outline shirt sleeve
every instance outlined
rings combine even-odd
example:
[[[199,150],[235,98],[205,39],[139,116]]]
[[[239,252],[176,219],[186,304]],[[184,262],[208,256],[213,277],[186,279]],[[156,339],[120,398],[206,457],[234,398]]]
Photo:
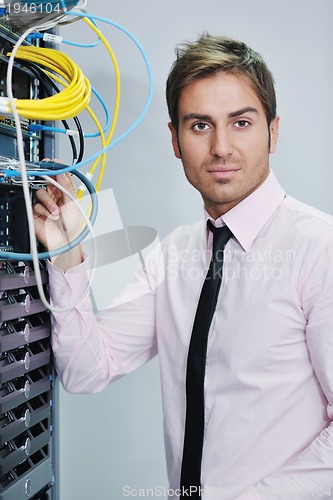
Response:
[[[333,242],[332,237],[325,241],[321,241],[316,252],[311,251],[310,255],[301,277],[300,288],[302,306],[307,323],[306,330],[306,338],[309,354],[313,368],[313,375],[317,380],[327,401],[325,418],[327,425],[315,439],[297,456],[292,459],[281,469],[269,475],[238,497],[237,500],[245,500],[249,498],[264,500],[303,500],[318,499],[322,500],[333,499]],[[301,413],[298,419],[302,419]]]
[[[67,391],[77,393],[92,393],[100,391],[111,382],[137,369],[157,354],[155,323],[155,295],[156,283],[152,272],[141,266],[137,271],[134,282],[126,287],[125,289],[110,306],[98,312],[94,312],[90,299],[86,297],[72,311],[52,313],[52,345],[56,370],[63,385]],[[52,304],[61,308],[74,301],[89,284],[88,258],[83,263],[63,273],[59,268],[49,263],[50,296]]]

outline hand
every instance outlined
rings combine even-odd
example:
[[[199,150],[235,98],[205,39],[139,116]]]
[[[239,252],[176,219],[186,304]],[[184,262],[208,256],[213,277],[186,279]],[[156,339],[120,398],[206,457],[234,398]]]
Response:
[[[58,188],[49,183],[46,189],[39,189],[36,194],[37,201],[33,208],[35,228],[36,235],[40,242],[49,250],[54,250],[67,244],[75,238],[82,231],[82,217],[74,202]],[[56,264],[64,270],[77,264],[82,261],[82,251],[80,245],[72,250],[53,259]],[[70,174],[66,173],[55,176],[55,180],[60,184],[76,198],[76,190]]]

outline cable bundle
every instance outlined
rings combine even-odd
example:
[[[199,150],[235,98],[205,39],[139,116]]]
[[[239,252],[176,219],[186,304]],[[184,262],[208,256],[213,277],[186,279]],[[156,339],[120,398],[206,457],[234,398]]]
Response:
[[[52,310],[56,310],[47,301],[43,289],[42,281],[40,275],[38,258],[45,258],[52,253],[39,254],[34,233],[34,226],[29,187],[29,177],[36,177],[36,168],[27,170],[21,124],[19,115],[38,120],[49,121],[73,117],[78,114],[85,108],[95,123],[102,142],[102,149],[91,156],[70,166],[58,165],[54,171],[51,165],[39,164],[38,176],[62,189],[52,178],[55,174],[74,172],[81,179],[93,198],[93,192],[98,190],[102,179],[105,165],[105,153],[124,139],[139,125],[146,114],[152,100],[153,83],[150,65],[146,53],[136,38],[122,26],[100,16],[88,15],[78,11],[79,5],[61,20],[60,24],[64,24],[69,16],[73,16],[75,20],[83,19],[90,26],[107,49],[113,62],[116,79],[116,96],[112,124],[108,118],[110,113],[106,113],[108,122],[103,129],[89,106],[90,92],[90,84],[76,65],[68,56],[53,49],[44,49],[33,46],[21,46],[24,40],[37,31],[38,39],[41,26],[29,27],[18,39],[9,55],[6,82],[8,97],[0,97],[0,114],[12,113],[16,126],[19,170],[4,165],[0,172],[4,178],[11,179],[13,183],[20,182],[17,178],[21,179],[26,207],[30,238],[31,254],[26,255],[27,259],[32,258],[36,275],[36,282],[42,302]],[[98,28],[96,21],[105,22],[125,33],[132,40],[139,50],[144,60],[149,75],[149,86],[147,99],[143,110],[135,122],[117,138],[112,141],[113,134],[116,126],[120,97],[120,78],[118,65],[112,50],[107,41]],[[15,99],[13,95],[13,68],[16,60],[21,60],[37,78],[47,81],[47,77],[64,86],[65,90],[59,92],[54,88],[57,94],[40,100],[29,100]],[[102,163],[95,189],[89,180],[101,159]],[[85,175],[76,170],[92,161],[95,161],[89,172]],[[87,288],[74,304],[69,305],[65,310],[70,310],[84,294],[89,293]],[[19,260],[23,258],[22,254],[11,254],[12,258]],[[62,253],[69,248],[65,247],[52,252]],[[92,232],[89,220],[86,220],[88,232]],[[68,242],[71,247],[77,245],[79,241]],[[79,44],[87,48],[97,44]],[[94,201],[92,201],[91,217],[94,210]],[[105,134],[110,126],[109,134],[105,138]],[[95,137],[97,134],[88,134],[87,136]],[[85,236],[83,230],[79,240]],[[104,101],[100,100],[105,110]],[[71,197],[70,193],[66,192],[67,196]]]
[[[59,51],[52,49],[31,46],[25,47],[21,46],[17,52],[16,58],[33,62],[43,67],[48,68],[51,72],[46,71],[52,78],[65,87],[62,91],[55,95],[38,100],[18,99],[15,102],[17,110],[20,116],[30,119],[42,120],[46,121],[61,120],[74,117],[84,110],[88,106],[91,95],[91,86],[89,81],[83,74],[81,70],[73,61],[70,57]],[[11,114],[11,109],[9,101],[6,97],[0,97],[0,112],[7,114]]]

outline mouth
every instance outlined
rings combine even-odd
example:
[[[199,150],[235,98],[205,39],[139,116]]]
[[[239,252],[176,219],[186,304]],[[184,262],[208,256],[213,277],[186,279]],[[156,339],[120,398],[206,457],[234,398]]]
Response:
[[[240,167],[236,166],[222,166],[220,167],[212,167],[207,170],[208,173],[214,177],[218,179],[223,179],[233,177],[240,169]]]

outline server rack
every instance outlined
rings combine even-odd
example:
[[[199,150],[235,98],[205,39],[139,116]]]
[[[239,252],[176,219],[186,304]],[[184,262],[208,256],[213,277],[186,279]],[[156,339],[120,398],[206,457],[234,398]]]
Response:
[[[0,250],[8,252],[8,259],[0,260],[0,500],[55,500],[55,454],[54,439],[55,379],[51,360],[50,337],[50,319],[49,314],[38,295],[35,276],[31,262],[26,260],[19,261],[10,259],[10,252],[29,252],[29,241],[22,189],[19,184],[3,181],[0,185]],[[54,157],[54,137],[50,134],[29,133],[29,120],[21,120],[23,134],[26,160],[38,161],[47,156]],[[42,97],[42,91],[39,87],[39,82],[29,70],[18,64],[14,67],[13,80],[14,96],[20,98],[29,98]],[[15,124],[10,117],[0,117],[0,155],[11,158],[17,158]],[[19,35],[7,24],[3,22],[0,26],[0,95],[5,95],[6,54]],[[44,289],[47,293],[48,276],[45,262],[41,260],[40,265]],[[34,188],[31,186],[31,197],[34,198]]]

